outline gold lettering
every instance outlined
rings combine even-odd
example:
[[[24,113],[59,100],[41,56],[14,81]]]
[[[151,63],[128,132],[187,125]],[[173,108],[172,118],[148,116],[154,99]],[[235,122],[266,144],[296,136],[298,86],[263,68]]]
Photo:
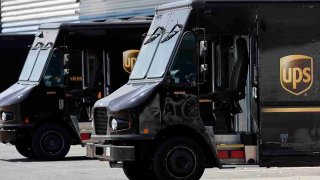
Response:
[[[311,68],[307,67],[303,69],[303,74],[305,77],[303,80],[304,83],[307,83],[311,81]]]
[[[69,78],[71,81],[82,81],[82,77],[80,76],[73,76]]]
[[[292,82],[292,73],[291,69],[293,68],[283,68],[283,72],[282,70],[283,74],[283,82],[288,83]],[[288,71],[288,78],[287,75],[287,69]]]
[[[130,58],[128,58],[127,61],[126,60],[124,65],[126,68],[130,68],[131,65]]]
[[[296,67],[297,68],[293,68],[293,89],[297,89],[297,83],[300,83],[302,80],[303,76],[302,76],[303,74],[301,69]]]

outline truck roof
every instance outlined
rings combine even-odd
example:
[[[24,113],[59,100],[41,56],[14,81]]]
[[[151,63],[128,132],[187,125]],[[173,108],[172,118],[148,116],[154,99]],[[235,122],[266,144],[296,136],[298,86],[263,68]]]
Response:
[[[234,2],[235,3],[292,3],[290,2],[299,3],[303,3],[316,2],[320,2],[320,0],[189,0],[193,2],[191,3],[195,5],[198,4],[213,3],[217,2],[218,3],[224,3],[222,2],[230,3]]]
[[[39,28],[39,30],[46,29],[59,29],[63,30],[82,29],[95,29],[118,28],[125,28],[129,26],[132,28],[135,27],[145,27],[150,25],[152,21],[150,20],[118,20],[116,21],[98,22],[94,22],[74,23],[54,23],[42,24]]]
[[[168,3],[161,5],[156,8],[156,11],[167,10],[167,9],[178,8],[187,7],[192,5],[195,6],[202,5],[206,3],[213,3],[217,2],[222,3],[224,2],[229,3],[231,2],[240,3],[238,2],[243,3],[253,2],[251,3],[264,2],[280,3],[287,2],[298,2],[302,3],[307,2],[320,2],[320,0],[182,0],[184,1],[180,1],[169,3]]]

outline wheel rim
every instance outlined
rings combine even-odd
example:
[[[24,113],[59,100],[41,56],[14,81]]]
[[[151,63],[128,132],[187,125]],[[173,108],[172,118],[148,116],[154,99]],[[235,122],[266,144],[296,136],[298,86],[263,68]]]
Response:
[[[41,148],[46,154],[53,155],[59,154],[62,150],[64,146],[64,140],[61,134],[57,132],[53,131],[49,131],[51,132],[47,132],[41,137],[40,144]]]
[[[170,174],[174,175],[173,176],[181,178],[190,176],[195,171],[196,165],[196,157],[193,151],[190,149],[186,147],[176,147],[169,152],[167,157],[166,160],[167,169],[169,170]]]

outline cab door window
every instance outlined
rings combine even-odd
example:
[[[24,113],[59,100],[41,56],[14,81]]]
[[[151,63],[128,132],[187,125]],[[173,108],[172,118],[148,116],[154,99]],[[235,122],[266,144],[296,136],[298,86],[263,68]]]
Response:
[[[58,49],[55,49],[51,57],[50,62],[48,66],[45,74],[43,78],[44,80],[44,84],[48,87],[62,87],[63,85],[63,54],[62,50]]]
[[[103,77],[103,51],[99,50],[87,50],[89,51],[85,51],[85,55],[83,63],[83,89],[88,89],[97,91],[101,89]]]
[[[196,83],[197,75],[197,66],[196,45],[196,38],[193,32],[186,32],[183,37],[178,50],[177,52],[170,71],[169,72],[169,76],[171,80],[174,84],[192,84]]]

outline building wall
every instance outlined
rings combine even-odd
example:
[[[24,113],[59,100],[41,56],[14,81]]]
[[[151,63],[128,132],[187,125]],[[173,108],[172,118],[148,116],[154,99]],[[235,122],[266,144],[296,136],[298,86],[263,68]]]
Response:
[[[178,0],[81,0],[80,9],[80,20],[85,21],[100,20],[114,18],[125,18],[137,16],[149,16],[153,15],[155,7],[165,3],[177,1]]]
[[[37,30],[40,24],[56,22],[77,22],[98,21],[117,18],[128,18],[138,16],[152,16],[154,13],[154,9],[159,5],[170,2],[179,1],[177,0],[1,0],[1,13],[2,33],[35,33]]]
[[[79,0],[1,0],[2,4],[1,8],[1,13],[2,33],[33,33],[37,30],[39,25],[44,23],[59,22],[74,22],[79,21]]]

